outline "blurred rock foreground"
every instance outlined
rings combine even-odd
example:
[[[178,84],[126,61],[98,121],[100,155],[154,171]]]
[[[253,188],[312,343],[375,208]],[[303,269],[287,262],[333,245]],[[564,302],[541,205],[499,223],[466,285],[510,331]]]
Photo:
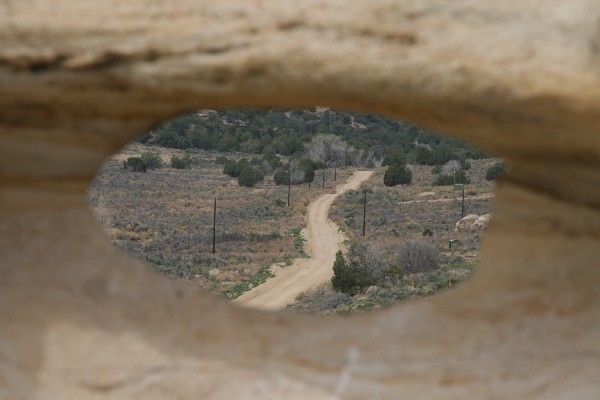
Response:
[[[0,2],[0,327],[0,399],[117,399],[134,398],[285,399],[442,398],[596,399],[600,397],[600,258],[597,251],[600,232],[600,9],[596,0],[471,1],[335,0],[245,2],[240,0],[155,2],[141,1],[6,1]],[[384,114],[403,119],[465,140],[506,160],[509,173],[498,185],[494,214],[485,238],[481,268],[468,283],[443,295],[356,317],[323,319],[245,310],[161,277],[113,247],[85,203],[85,190],[106,158],[158,122],[196,108],[312,107],[316,105]]]

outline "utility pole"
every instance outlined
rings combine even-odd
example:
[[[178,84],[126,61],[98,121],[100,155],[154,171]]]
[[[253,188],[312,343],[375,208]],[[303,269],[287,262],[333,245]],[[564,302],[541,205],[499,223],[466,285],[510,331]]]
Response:
[[[214,200],[213,219],[213,238],[212,249],[212,253],[215,254],[216,250],[216,207],[217,201],[216,196]]]
[[[289,208],[290,204],[291,183],[291,163],[288,169],[288,186],[287,201],[287,205]]]
[[[463,184],[462,193],[462,200],[461,215],[461,219],[464,218],[465,210],[465,191],[464,186]]]
[[[346,144],[345,151],[345,169],[349,168],[348,167],[348,147]]]
[[[364,238],[366,231],[366,209],[367,197],[367,193],[365,190],[364,195],[364,201],[363,206],[364,204],[363,211],[363,224],[362,235]]]
[[[464,218],[465,208],[465,191],[464,184],[455,184],[454,187],[454,191],[461,191],[462,189],[462,195],[461,214],[461,218]]]
[[[322,180],[322,188],[326,187],[325,186],[325,173],[326,169],[323,169]]]
[[[337,181],[337,158],[336,161],[334,168],[334,181]]]

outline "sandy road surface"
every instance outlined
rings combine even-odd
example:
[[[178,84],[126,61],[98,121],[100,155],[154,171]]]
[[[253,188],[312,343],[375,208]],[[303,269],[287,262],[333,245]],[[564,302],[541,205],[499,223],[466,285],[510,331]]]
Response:
[[[359,189],[361,183],[366,180],[372,175],[374,171],[357,171],[350,177],[346,183],[338,187],[335,194],[326,194],[319,197],[308,206],[308,223],[303,235],[306,239],[305,250],[310,258],[295,259],[292,265],[284,268],[275,266],[271,268],[275,276],[264,283],[245,293],[234,301],[241,305],[268,310],[277,310],[294,301],[297,295],[329,280],[333,274],[332,266],[335,259],[335,255],[344,239],[338,231],[338,226],[328,219],[328,212],[335,198],[346,191]]]

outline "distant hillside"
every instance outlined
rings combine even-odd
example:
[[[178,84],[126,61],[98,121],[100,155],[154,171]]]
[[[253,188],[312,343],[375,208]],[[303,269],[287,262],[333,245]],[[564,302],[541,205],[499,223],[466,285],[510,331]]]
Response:
[[[228,151],[238,151],[255,154],[261,154],[273,151],[282,155],[296,155],[303,152],[305,144],[318,134],[333,134],[339,136],[356,149],[363,149],[373,153],[375,157],[382,159],[389,153],[401,153],[407,161],[430,164],[438,164],[449,158],[483,158],[487,156],[469,144],[436,134],[419,127],[404,122],[369,114],[354,113],[318,108],[314,110],[230,110],[226,111],[200,110],[166,122],[140,139],[141,142],[179,149],[196,148],[207,150]],[[437,157],[425,154],[425,158],[432,157],[430,161],[423,162],[423,150],[435,151],[441,154]]]

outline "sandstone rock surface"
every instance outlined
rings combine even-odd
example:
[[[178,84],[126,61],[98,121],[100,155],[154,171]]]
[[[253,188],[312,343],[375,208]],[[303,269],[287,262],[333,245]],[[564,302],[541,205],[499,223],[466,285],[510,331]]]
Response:
[[[82,1],[2,0],[0,6],[0,399],[208,398],[213,399],[362,399],[366,398],[479,399],[598,399],[600,395],[600,134],[600,7],[596,0],[532,0],[528,1],[422,0],[280,0]],[[319,105],[378,113],[400,118],[467,140],[506,159],[511,171],[498,185],[494,215],[486,235],[480,270],[467,284],[445,294],[357,317],[321,319],[245,310],[161,277],[113,247],[86,205],[85,191],[103,160],[157,122],[192,109],[227,107],[306,107]]]

